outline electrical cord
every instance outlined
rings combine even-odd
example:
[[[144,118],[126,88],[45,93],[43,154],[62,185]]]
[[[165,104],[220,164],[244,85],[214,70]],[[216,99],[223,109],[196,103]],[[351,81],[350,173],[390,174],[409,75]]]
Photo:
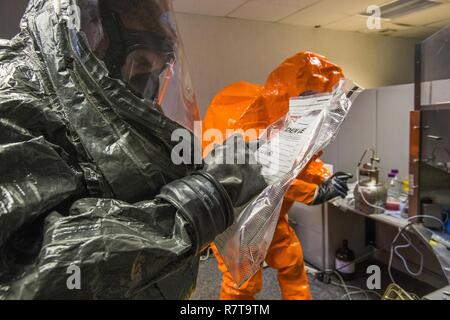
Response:
[[[407,272],[411,275],[416,277],[421,275],[423,273],[424,261],[424,257],[423,255],[412,242],[410,236],[404,233],[411,226],[415,224],[412,220],[421,219],[431,219],[437,221],[442,225],[443,229],[445,229],[444,223],[439,219],[433,216],[425,215],[417,215],[406,219],[409,223],[403,227],[399,228],[399,231],[392,242],[391,245],[390,255],[388,269],[389,276],[393,284],[397,284],[392,274],[392,266],[393,262],[394,254],[401,260]],[[410,268],[405,258],[400,254],[399,249],[405,249],[410,247],[414,249],[420,256],[420,264],[418,272],[413,272]],[[395,244],[401,236],[408,244],[399,245],[395,246]]]
[[[403,232],[415,223],[408,223],[407,225],[400,229],[394,240],[391,244],[390,256],[388,269],[389,275],[393,283],[396,284],[392,275],[391,269],[392,267],[394,253],[402,262],[406,270],[410,275],[415,276],[419,276],[423,273],[424,260],[424,256],[416,246],[412,242],[411,237]],[[400,254],[399,249],[406,249],[411,248],[419,254],[420,258],[420,264],[418,272],[413,272],[410,268],[405,258]],[[377,206],[368,202],[363,193],[360,186],[359,181],[359,173],[358,169],[356,173],[357,181],[356,186],[361,197],[366,204],[371,207],[386,212],[386,209],[380,206]],[[439,222],[445,231],[445,224],[439,219],[435,217],[427,215],[417,215],[407,219],[408,222],[415,219],[422,218],[427,218],[435,220]],[[407,243],[406,244],[395,246],[395,244],[401,236]],[[379,251],[383,250],[386,248],[378,249]],[[346,266],[340,267],[345,268]],[[448,221],[448,214],[447,219]]]
[[[368,299],[369,301],[369,294],[372,294],[381,300],[382,298],[382,297],[378,292],[371,290],[366,290],[356,287],[352,286],[348,286],[349,290],[350,289],[354,288],[356,290],[354,291],[349,292],[349,294],[345,294],[339,298],[342,300],[347,297],[350,301],[349,296],[358,295],[364,295],[367,301]]]
[[[333,270],[327,270],[323,272],[308,266],[306,266],[306,271],[307,273],[315,276],[315,278],[322,282],[326,283],[330,283],[336,286],[338,286],[342,288],[346,291],[346,296],[347,294],[350,298],[351,301],[351,292],[347,289],[350,288],[355,288],[357,287],[347,286],[344,280],[340,274],[337,271]],[[339,278],[342,283],[342,284],[337,283],[333,281],[330,281],[330,279],[328,276],[325,281],[325,277],[327,273],[331,273],[335,275]],[[359,289],[361,288],[356,288]]]
[[[403,239],[407,241],[407,244],[403,245],[399,245],[394,247],[394,251],[397,256],[401,259],[403,263],[405,268],[408,272],[410,274],[414,276],[418,276],[422,274],[423,270],[424,255],[420,252],[414,244],[413,244],[409,235],[403,233],[402,235]],[[419,269],[417,272],[411,271],[411,270],[408,265],[405,258],[399,253],[399,249],[406,249],[410,247],[413,248],[418,254],[420,257],[420,264]]]
[[[341,275],[336,271],[334,270],[332,270],[333,274],[336,275],[341,282],[342,284],[342,286],[346,292],[347,297],[348,295],[349,300],[353,300],[352,298],[349,290],[348,287],[345,282]]]
[[[364,294],[366,296],[366,300],[369,300],[368,293],[372,294],[378,297],[381,301],[382,297],[378,292],[371,290],[365,290],[362,289],[358,290],[350,292],[350,297],[351,295]],[[340,298],[340,300],[343,300],[346,296],[347,298],[347,293]]]
[[[212,248],[210,247],[209,246],[206,252],[206,255],[205,256],[201,256],[200,259],[200,261],[204,262],[208,260],[209,260],[211,254]]]
[[[439,222],[445,230],[445,224],[439,219],[435,217],[427,215],[418,215],[406,219],[409,223],[399,229],[399,233],[395,237],[391,244],[381,248],[374,248],[374,251],[359,257],[352,262],[339,268],[338,270],[327,270],[324,272],[331,272],[338,277],[342,284],[331,281],[331,284],[345,288],[346,294],[340,298],[343,299],[346,297],[350,300],[352,300],[352,295],[364,294],[368,300],[368,293],[374,294],[381,298],[381,295],[374,291],[347,285],[342,277],[338,272],[339,271],[354,263],[358,263],[374,253],[391,247],[388,269],[389,276],[393,284],[397,284],[392,274],[392,266],[394,254],[401,259],[406,270],[411,276],[419,276],[423,273],[424,263],[424,256],[416,246],[412,242],[411,238],[405,232],[411,226],[415,224],[412,220],[421,219],[431,219]],[[405,258],[401,254],[398,250],[408,248],[411,247],[420,255],[420,264],[418,272],[413,272],[410,268]],[[399,240],[400,236],[408,243],[396,246],[395,243]],[[349,289],[352,289],[356,291],[350,291]]]
[[[340,287],[344,289],[346,293],[342,296],[341,296],[340,300],[344,299],[346,296],[349,300],[353,300],[352,296],[355,295],[359,294],[363,294],[365,296],[366,300],[370,300],[368,294],[372,294],[375,295],[381,299],[381,295],[375,291],[371,290],[365,290],[361,288],[354,286],[346,284],[346,283],[340,274],[335,270],[328,270],[331,272],[338,278],[341,283],[338,283],[334,281],[331,281],[331,284]],[[355,291],[349,291],[351,290],[349,289],[353,290]]]
[[[390,259],[388,268],[389,275],[392,281],[393,279],[391,271],[393,260],[393,254],[399,257],[402,261],[408,273],[414,276],[418,276],[422,274],[423,270],[423,255],[412,242],[408,235],[404,235],[408,238],[404,239],[409,243],[406,245],[395,246],[395,244],[398,240],[400,236],[404,234],[404,233],[410,226],[415,224],[412,222],[401,228],[399,232],[391,243],[381,248],[377,248],[373,247],[375,249],[367,254],[363,255],[356,259],[352,262],[340,267],[337,271],[344,269],[354,263],[357,263],[372,255],[375,251],[376,252],[382,251],[386,249],[391,248],[390,253]],[[413,247],[414,250],[420,254],[421,258],[421,263],[419,268],[419,272],[412,272],[407,263],[406,259],[400,254],[399,249],[403,249]],[[440,222],[444,226],[442,222],[437,218],[432,216],[424,215],[419,215],[408,218],[407,221],[422,218],[426,218],[433,219]],[[391,282],[396,283],[395,280]]]
[[[355,180],[357,181],[356,186],[358,190],[358,192],[361,196],[363,200],[366,204],[367,205],[378,210],[381,210],[383,213],[386,212],[386,209],[383,207],[372,204],[366,199],[361,189],[361,186],[359,182],[359,171],[357,168],[356,175],[357,179]]]

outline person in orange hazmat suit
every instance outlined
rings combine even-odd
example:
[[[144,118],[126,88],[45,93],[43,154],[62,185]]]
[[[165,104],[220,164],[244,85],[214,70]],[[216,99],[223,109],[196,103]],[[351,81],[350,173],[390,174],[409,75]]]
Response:
[[[227,130],[263,130],[287,114],[289,110],[289,98],[314,93],[331,92],[333,88],[344,76],[340,67],[330,62],[323,56],[308,52],[301,52],[286,60],[270,74],[265,85],[257,85],[244,82],[235,83],[227,87],[217,94],[210,106],[203,121],[203,128],[204,132],[209,129],[219,130],[226,139]],[[288,213],[296,201],[309,205],[321,204],[338,196],[345,197],[348,191],[347,183],[348,175],[339,173],[332,177],[317,154],[294,182],[286,194],[282,207],[279,221],[270,247],[266,259],[267,264],[278,271],[278,277],[283,299],[288,300],[311,300],[311,295],[304,262],[301,244],[294,231],[290,226],[288,220]],[[219,268],[223,274],[220,298],[224,300],[254,300],[256,295],[262,290],[262,269],[240,287],[236,285],[223,260],[213,243],[212,248],[219,264]],[[203,140],[203,144],[206,155],[211,141]],[[224,141],[213,141],[220,144]]]

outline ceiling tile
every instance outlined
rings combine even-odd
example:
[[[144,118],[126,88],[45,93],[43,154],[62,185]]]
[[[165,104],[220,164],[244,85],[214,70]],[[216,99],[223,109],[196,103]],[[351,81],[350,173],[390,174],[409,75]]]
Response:
[[[345,31],[357,31],[367,27],[367,17],[362,16],[358,15],[354,15],[356,16],[352,16],[344,18],[336,22],[334,22],[330,24],[325,25],[324,28],[329,29]]]
[[[450,26],[450,19],[447,19],[443,20],[427,25],[429,27],[438,28],[442,28]]]
[[[319,0],[251,0],[246,3],[228,16],[238,18],[274,22],[278,21],[294,13],[299,10],[317,2]]]
[[[332,2],[335,4],[328,4],[326,1],[322,1],[313,5],[301,10],[286,18],[279,21],[279,22],[288,24],[306,26],[320,26],[332,23],[342,19],[350,15],[338,12],[335,8],[338,6],[337,1]],[[330,5],[334,6],[330,9]]]
[[[418,27],[413,27],[401,25],[398,25],[389,21],[383,20],[381,25],[381,29],[370,29],[366,27],[368,26],[363,26],[363,28],[359,29],[358,32],[369,34],[379,34],[386,35],[394,33],[399,31],[410,30],[410,31],[417,28]]]
[[[450,0],[437,0],[444,4],[391,20],[382,20],[382,30],[368,30],[367,25],[367,17],[358,14],[365,12],[370,5],[383,5],[394,0],[174,0],[174,7],[177,12],[217,16],[227,16],[244,19],[275,22],[311,27],[320,26],[326,29],[346,31],[354,31],[372,34],[379,34],[422,39],[432,34],[441,28],[450,25]]]
[[[225,16],[246,2],[248,0],[174,0],[174,8],[176,12],[198,14],[204,15],[221,16]]]
[[[365,29],[365,33],[376,33],[387,29],[404,30],[410,28],[409,26],[399,25],[387,20],[381,20],[380,25],[381,29],[370,30],[367,25],[368,17],[359,15],[354,15],[356,16],[347,17],[333,23],[322,26],[327,29],[346,31],[361,31]]]

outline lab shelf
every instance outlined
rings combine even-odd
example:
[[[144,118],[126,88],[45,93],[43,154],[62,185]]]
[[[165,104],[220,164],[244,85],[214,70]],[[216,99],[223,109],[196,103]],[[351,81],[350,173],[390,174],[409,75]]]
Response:
[[[424,166],[438,170],[442,173],[446,174],[444,175],[449,175],[450,177],[450,172],[443,168],[436,165],[432,165],[423,161],[422,164]]]
[[[383,214],[366,214],[350,205],[341,199],[330,201],[327,205],[332,206],[342,212],[349,212],[366,218],[366,245],[376,245],[376,238],[374,230],[374,226],[376,222],[382,223],[386,225],[401,229],[406,227],[410,224],[409,220]],[[418,236],[421,243],[427,247],[429,252],[433,252],[438,262],[441,258],[445,261],[449,261],[450,257],[450,251],[446,251],[442,257],[437,254],[430,242],[433,232],[427,228],[420,222],[416,222],[406,229],[407,232],[411,232]],[[441,264],[442,271],[442,275],[446,274]]]
[[[441,102],[443,103],[439,103],[430,105],[422,105],[421,108],[425,111],[433,110],[434,111],[446,110],[450,110],[450,102]]]
[[[395,217],[385,214],[367,214],[357,209],[353,206],[346,203],[345,200],[337,199],[328,204],[331,205],[345,212],[349,211],[364,217],[367,218],[399,228],[405,227],[409,222],[405,219]]]

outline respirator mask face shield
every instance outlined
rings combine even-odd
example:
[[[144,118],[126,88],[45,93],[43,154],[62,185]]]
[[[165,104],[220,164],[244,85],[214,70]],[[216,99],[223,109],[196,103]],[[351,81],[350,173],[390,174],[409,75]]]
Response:
[[[169,62],[169,58],[149,49],[141,48],[128,53],[126,58],[125,63],[121,69],[121,78],[129,87],[134,94],[148,102],[157,102],[160,94],[162,80],[162,76],[170,65],[176,62],[174,58]]]
[[[152,108],[156,108],[162,112],[168,117],[188,129],[193,130],[195,121],[200,121],[200,115],[192,85],[190,76],[170,0],[71,0],[79,6],[80,22],[80,30],[87,40],[92,51],[98,59],[102,61],[107,68],[111,78],[121,80],[134,95],[142,100]]]

